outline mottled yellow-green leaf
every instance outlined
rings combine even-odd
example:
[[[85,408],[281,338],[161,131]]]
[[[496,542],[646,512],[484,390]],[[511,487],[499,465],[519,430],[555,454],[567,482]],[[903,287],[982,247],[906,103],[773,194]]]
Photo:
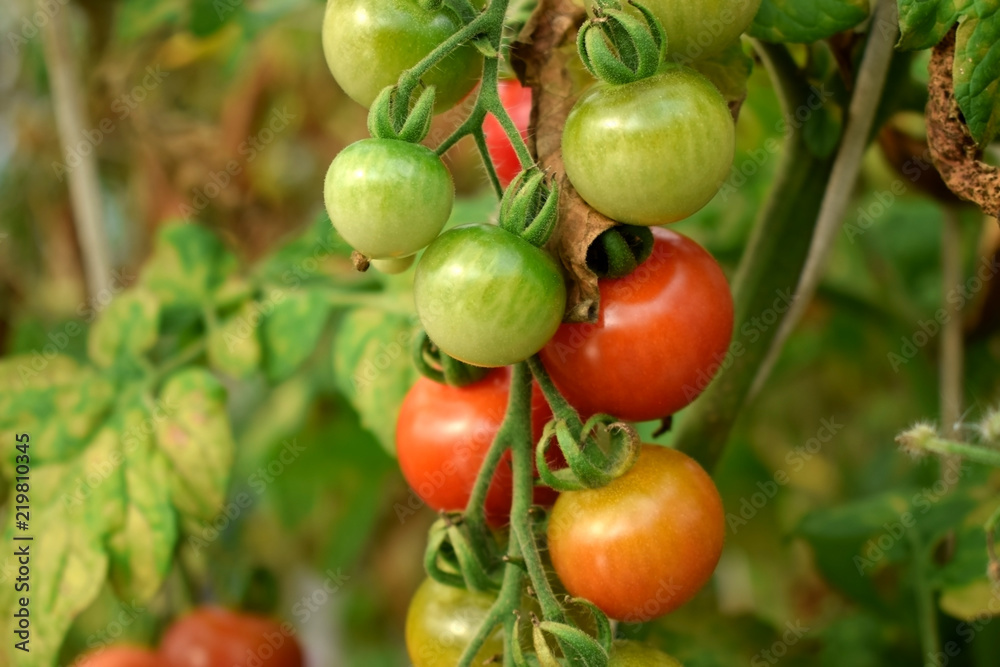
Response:
[[[154,292],[164,306],[185,305],[201,305],[210,301],[212,293],[238,268],[236,259],[215,235],[205,228],[195,224],[170,224],[159,229],[152,257],[148,261],[140,277],[140,282]]]
[[[761,6],[749,31],[752,36],[764,41],[786,43],[809,43],[828,38],[838,33],[856,26],[863,22],[869,15],[869,0],[763,0]]]
[[[273,307],[265,318],[262,330],[265,354],[265,364],[269,378],[273,381],[279,381],[291,375],[315,350],[330,312],[330,307],[322,291],[305,289],[285,292],[273,292],[261,303],[265,307]]]
[[[95,322],[89,333],[88,344],[88,354],[97,366],[107,368],[119,363],[137,359],[154,346],[157,341],[160,317],[160,307],[159,300],[153,292],[145,287],[140,286],[125,291],[114,299]]]
[[[237,378],[246,378],[259,368],[262,355],[259,330],[260,316],[257,302],[248,302],[233,314],[217,322],[208,332],[208,357],[211,367],[224,374]]]

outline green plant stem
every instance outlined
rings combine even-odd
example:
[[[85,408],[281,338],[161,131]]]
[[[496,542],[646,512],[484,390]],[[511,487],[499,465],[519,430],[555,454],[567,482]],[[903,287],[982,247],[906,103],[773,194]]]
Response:
[[[578,414],[560,393],[537,355],[527,361],[532,374],[542,391],[556,419],[565,421],[572,431],[578,434],[582,432],[583,423]]]
[[[477,136],[482,133],[482,125],[487,114],[491,114],[497,119],[518,155],[522,168],[526,169],[535,164],[527,145],[500,99],[498,86],[499,58],[486,58],[484,62],[483,79],[473,110],[461,125],[435,149],[438,155],[442,155],[452,148],[459,140],[469,135]],[[484,161],[491,165],[491,161],[484,155]]]
[[[977,463],[1000,468],[1000,451],[989,448],[937,437],[929,437],[914,444],[927,451],[944,456],[957,456]]]
[[[173,357],[156,367],[156,371],[146,382],[146,387],[151,388],[157,386],[167,377],[176,371],[191,363],[207,351],[207,338],[202,338],[193,343]]]
[[[917,606],[917,617],[922,650],[923,664],[927,667],[931,667],[936,664],[934,657],[937,653],[940,645],[939,632],[934,592],[928,582],[927,562],[928,556],[927,551],[916,530],[910,529],[907,534],[913,556],[913,583]]]
[[[488,177],[496,195],[500,200],[503,196],[504,190],[497,173],[496,168],[489,154],[489,150],[486,141],[485,135],[481,126],[474,131],[473,135],[476,145],[486,169]]]
[[[767,327],[755,341],[740,337],[740,331],[754,319],[774,310],[775,304],[786,309],[781,297],[793,293],[801,275],[811,243],[813,228],[833,164],[833,157],[819,158],[810,151],[804,139],[804,130],[813,117],[804,123],[790,122],[784,155],[767,202],[760,211],[754,231],[734,279],[735,327],[736,336],[725,360],[730,365],[686,412],[677,429],[676,446],[692,456],[710,471],[721,456],[730,431],[749,395],[752,384],[776,334],[777,326]],[[811,93],[805,80],[785,46],[758,42],[756,46],[775,83],[786,119],[795,119],[796,110],[806,107]]]
[[[512,538],[508,548],[508,561],[501,589],[493,606],[462,655],[456,667],[471,667],[476,656],[497,626],[502,624],[506,631],[516,610],[520,608],[524,577],[524,573],[519,564],[520,556],[520,547],[516,539]],[[508,632],[509,641],[517,641],[512,632]],[[511,651],[505,651],[504,664],[506,664]]]

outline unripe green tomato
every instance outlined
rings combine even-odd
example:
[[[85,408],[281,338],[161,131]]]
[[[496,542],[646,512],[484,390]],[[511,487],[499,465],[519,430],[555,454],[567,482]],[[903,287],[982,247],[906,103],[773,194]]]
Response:
[[[371,266],[381,273],[388,275],[398,275],[408,270],[413,264],[415,260],[415,255],[411,255],[403,258],[381,259],[371,260]]]
[[[566,299],[565,283],[559,266],[549,254],[501,228],[490,225],[470,225],[449,230],[430,245],[417,266],[414,289],[417,312],[430,339],[446,354],[472,365],[487,367],[507,366],[523,361],[540,350],[557,330],[564,314]]]
[[[679,221],[697,212],[713,198],[729,174],[735,154],[735,125],[727,104],[715,86],[700,74],[688,68],[672,66],[651,77],[623,85],[597,84],[580,98],[569,115],[564,129],[562,148],[567,175],[581,196],[596,210],[621,223],[654,226]]]
[[[738,39],[750,26],[761,5],[761,0],[638,0],[661,21],[667,35],[668,61],[682,64],[716,55]],[[589,13],[593,15],[593,0],[577,0],[577,4],[587,3]],[[630,9],[633,14],[640,16],[638,10]]]
[[[366,139],[348,146],[333,161],[326,176],[324,196],[327,210],[334,227],[353,248],[372,259],[404,258],[423,248],[438,236],[450,216],[454,200],[454,185],[449,172],[439,157],[426,147],[401,141],[384,139]]]
[[[627,641],[615,641],[610,656],[609,667],[684,667],[681,663],[674,658],[651,647],[637,642]]]
[[[463,22],[446,6],[435,12],[422,9],[416,0],[329,0],[324,17],[322,43],[328,66],[338,84],[354,100],[368,109],[385,86],[396,84],[403,71],[412,67],[461,28]],[[473,89],[481,76],[482,56],[473,45],[466,43],[431,69],[422,80],[425,85],[436,87],[435,109],[439,112],[451,108]]]
[[[411,601],[407,615],[405,633],[407,650],[414,667],[440,667],[456,665],[464,651],[476,634],[495,601],[495,596],[449,587],[428,577],[418,589]],[[472,663],[481,665],[490,657],[504,652],[503,632],[498,629],[486,642]]]

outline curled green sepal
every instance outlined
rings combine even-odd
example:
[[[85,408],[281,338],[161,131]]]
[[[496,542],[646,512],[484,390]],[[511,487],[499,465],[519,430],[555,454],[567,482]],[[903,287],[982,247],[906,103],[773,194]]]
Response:
[[[428,576],[445,585],[475,591],[496,591],[500,589],[503,569],[501,559],[494,554],[477,552],[473,545],[477,542],[469,532],[470,526],[462,520],[461,514],[444,516],[433,524],[428,535],[428,544],[425,554],[424,563]],[[493,543],[492,540],[477,540],[482,545]]]
[[[472,366],[451,357],[443,352],[433,343],[425,332],[421,331],[414,340],[412,351],[413,361],[418,371],[424,376],[438,383],[456,387],[463,387],[479,381],[489,373],[490,369]]]
[[[648,227],[640,226],[620,225],[607,230],[597,237],[587,250],[587,266],[600,278],[622,278],[634,272],[652,253],[654,242],[652,231]]]
[[[601,645],[605,652],[610,653],[614,637],[614,634],[609,619],[598,607],[588,600],[581,598],[575,598],[567,595],[563,605],[568,608],[573,605],[580,606],[590,612],[595,621],[597,631],[596,640]]]
[[[536,463],[541,483],[561,492],[603,487],[624,474],[632,467],[638,457],[641,439],[633,427],[608,415],[599,414],[590,418],[577,435],[566,421],[557,419],[547,424],[536,452]],[[546,456],[554,441],[565,457],[568,467],[555,471],[550,468]]]
[[[585,66],[595,77],[612,84],[621,85],[649,77],[656,73],[667,53],[667,37],[661,22],[645,6],[631,0],[627,3],[636,7],[643,19],[638,18],[618,7],[618,3],[599,3],[594,12],[594,17],[585,23],[578,33],[578,51]]]
[[[602,646],[600,641],[578,628],[568,624],[549,621],[543,621],[539,622],[533,617],[534,624],[533,633],[534,646],[540,662],[544,667],[559,666],[558,662],[552,654],[545,637],[546,634],[552,635],[559,643],[570,658],[570,664],[591,667],[607,667],[609,663],[609,649]]]
[[[535,166],[520,173],[506,190],[501,201],[499,217],[501,227],[537,247],[541,247],[546,244],[554,231],[558,215],[558,205],[559,191],[557,182],[546,183],[546,174]]]
[[[397,107],[401,103],[398,97],[398,87],[394,85],[383,89],[371,107],[368,118],[368,128],[372,137],[380,139],[393,139],[413,143],[420,143],[429,133],[434,112],[435,90],[434,86],[426,87],[420,94],[415,104],[403,114]],[[410,104],[408,99],[405,103]]]

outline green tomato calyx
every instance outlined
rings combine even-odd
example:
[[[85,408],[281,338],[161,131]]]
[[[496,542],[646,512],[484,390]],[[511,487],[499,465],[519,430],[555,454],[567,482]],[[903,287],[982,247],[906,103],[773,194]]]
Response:
[[[446,354],[432,342],[426,332],[422,332],[417,336],[413,349],[413,357],[416,368],[424,376],[438,383],[456,387],[463,387],[477,382],[485,377],[490,369],[471,365],[460,361]]]
[[[430,85],[420,93],[415,103],[411,99],[403,103],[399,100],[399,87],[394,85],[384,88],[371,107],[368,119],[368,128],[372,138],[397,140],[413,143],[420,143],[429,132],[434,111],[435,87]]]
[[[520,237],[534,246],[541,247],[546,244],[554,231],[558,216],[558,206],[559,190],[556,182],[546,183],[546,174],[533,166],[518,175],[505,192],[501,202],[499,218],[501,228]]]
[[[654,75],[667,54],[667,36],[662,24],[656,16],[640,3],[630,0],[626,3],[636,7],[643,19],[637,18],[625,11],[617,0],[598,0],[594,13],[594,17],[585,23],[578,33],[578,51],[585,67],[596,77],[606,82],[617,85],[631,83]]]

